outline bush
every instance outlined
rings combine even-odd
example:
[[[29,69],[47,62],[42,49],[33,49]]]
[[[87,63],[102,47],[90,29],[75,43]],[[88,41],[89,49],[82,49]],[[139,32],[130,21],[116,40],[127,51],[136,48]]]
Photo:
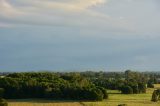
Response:
[[[148,82],[147,87],[150,88],[154,88],[154,84],[150,82]]]
[[[109,97],[106,89],[102,87],[96,87],[101,90],[103,94],[103,99],[108,99],[108,97]]]
[[[154,90],[154,92],[153,92],[151,101],[156,102],[159,100],[160,92],[160,90]]]
[[[94,98],[93,99],[97,101],[102,101],[104,96],[101,90],[96,88],[92,90],[93,96]]]
[[[108,90],[103,89],[105,90],[102,90],[104,96],[103,99],[108,99],[109,97],[107,91]]]
[[[6,100],[1,98],[0,99],[0,106],[8,106],[8,104]]]
[[[129,86],[122,86],[121,88],[122,94],[133,94],[133,89]]]

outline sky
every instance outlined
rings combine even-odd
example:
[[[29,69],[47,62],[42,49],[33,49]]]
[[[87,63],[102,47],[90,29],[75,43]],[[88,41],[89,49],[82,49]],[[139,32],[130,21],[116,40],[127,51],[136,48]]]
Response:
[[[33,71],[42,70],[65,71],[84,71],[88,70],[105,71],[124,71],[127,69],[142,71],[160,71],[160,51],[159,47],[160,43],[160,0],[0,0],[0,71]]]

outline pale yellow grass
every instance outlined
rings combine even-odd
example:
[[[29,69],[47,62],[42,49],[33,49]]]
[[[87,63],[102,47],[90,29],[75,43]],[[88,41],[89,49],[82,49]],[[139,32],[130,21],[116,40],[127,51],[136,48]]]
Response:
[[[44,100],[38,99],[40,100],[32,99],[27,99],[25,100],[8,100],[8,102],[9,106],[82,106],[79,102],[69,101],[56,101],[48,100]]]
[[[67,102],[69,103],[35,103],[21,102],[9,102],[9,106],[81,106],[81,104],[80,103],[72,102],[74,103]]]
[[[154,84],[154,87],[158,89],[160,89],[160,84]]]

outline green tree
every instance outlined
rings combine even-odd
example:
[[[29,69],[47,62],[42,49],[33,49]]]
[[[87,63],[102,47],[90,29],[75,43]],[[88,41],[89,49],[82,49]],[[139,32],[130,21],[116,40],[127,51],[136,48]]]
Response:
[[[133,89],[129,86],[125,85],[127,86],[123,86],[121,89],[122,94],[133,94]]]

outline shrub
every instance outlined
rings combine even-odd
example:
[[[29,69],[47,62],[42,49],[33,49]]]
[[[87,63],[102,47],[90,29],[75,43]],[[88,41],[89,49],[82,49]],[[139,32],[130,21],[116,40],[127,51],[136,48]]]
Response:
[[[139,93],[146,93],[146,84],[142,83],[139,83],[138,85]]]
[[[101,90],[103,94],[103,99],[108,99],[108,97],[109,97],[106,89],[102,87],[96,87]]]
[[[150,88],[154,88],[154,84],[150,82],[148,82],[147,87]]]
[[[156,102],[158,101],[160,94],[160,90],[154,90],[154,92],[153,92],[151,101]]]
[[[129,86],[122,86],[121,88],[122,94],[133,94],[133,89]]]
[[[95,88],[91,90],[91,95],[92,93],[93,100],[98,101],[102,101],[104,96],[101,90],[96,88]]]
[[[108,90],[103,89],[105,90],[102,90],[104,96],[103,99],[108,99],[109,97],[107,91]]]

